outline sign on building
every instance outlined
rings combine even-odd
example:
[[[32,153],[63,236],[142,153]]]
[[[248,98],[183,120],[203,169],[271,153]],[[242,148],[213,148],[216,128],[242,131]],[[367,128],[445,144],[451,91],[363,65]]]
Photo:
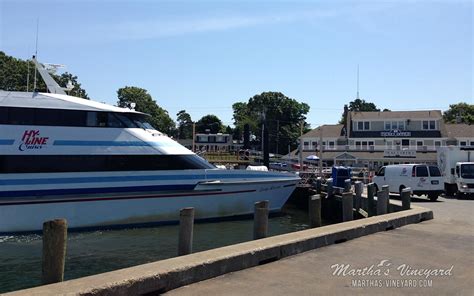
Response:
[[[384,153],[384,157],[387,158],[416,158],[416,150],[385,150]]]

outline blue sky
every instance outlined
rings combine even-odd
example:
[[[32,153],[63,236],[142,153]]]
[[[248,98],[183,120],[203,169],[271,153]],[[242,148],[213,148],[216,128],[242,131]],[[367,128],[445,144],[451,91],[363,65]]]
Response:
[[[39,61],[68,65],[66,70],[76,75],[92,99],[115,105],[117,89],[124,86],[137,86],[147,89],[160,106],[168,110],[173,120],[178,110],[186,109],[195,121],[207,114],[217,114],[225,124],[232,124],[232,103],[246,100],[254,95],[266,91],[279,91],[290,97],[309,104],[311,108],[307,121],[314,127],[324,123],[335,123],[339,120],[343,105],[354,99],[356,94],[357,65],[360,64],[360,96],[380,107],[394,110],[447,109],[449,105],[462,101],[473,104],[473,5],[470,1],[188,1],[16,1],[0,0],[0,49],[10,55],[25,59],[35,52],[36,21],[39,17]]]

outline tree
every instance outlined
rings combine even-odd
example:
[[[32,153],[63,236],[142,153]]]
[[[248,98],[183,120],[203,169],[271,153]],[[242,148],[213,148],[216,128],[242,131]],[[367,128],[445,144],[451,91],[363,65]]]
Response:
[[[4,52],[0,51],[0,89],[8,91],[34,91],[34,84],[35,66],[32,61],[26,61],[6,55]],[[53,79],[62,87],[66,87],[66,86],[70,80],[74,87],[69,93],[69,95],[87,99],[89,99],[85,90],[81,88],[81,84],[78,81],[78,77],[66,72],[59,76],[55,74],[50,74]],[[37,84],[36,89],[40,92],[47,92],[46,86],[38,72],[37,75]],[[29,74],[29,82],[28,79],[28,72]]]
[[[176,114],[177,116],[178,130],[178,138],[181,139],[188,139],[192,138],[193,134],[193,123],[190,114],[185,111],[186,110],[181,110]]]
[[[222,121],[216,116],[211,114],[203,116],[200,120],[199,119],[196,123],[196,131],[200,133],[205,133],[209,130],[210,133],[214,134],[222,132],[225,132],[225,128],[222,123]]]
[[[460,102],[460,103],[450,105],[448,110],[443,113],[443,118],[446,123],[462,123],[473,124],[474,122],[474,105],[472,104],[468,104],[464,102]]]
[[[293,150],[297,145],[297,141],[300,134],[300,126],[302,121],[306,130],[310,126],[305,122],[306,118],[305,116],[309,111],[310,107],[305,103],[300,103],[294,99],[290,98],[279,92],[264,92],[249,99],[247,103],[241,102],[233,104],[234,115],[233,115],[235,127],[243,131],[245,124],[249,124],[251,133],[256,136],[257,141],[261,143],[262,137],[262,124],[265,123],[265,127],[269,134],[269,151],[273,153],[286,153],[289,144]]]
[[[117,106],[125,108],[130,108],[130,103],[135,103],[135,110],[141,112],[145,113],[150,115],[149,123],[158,130],[170,136],[174,135],[176,130],[174,121],[170,117],[167,111],[157,105],[156,101],[154,101],[149,93],[144,89],[137,87],[129,86],[125,86],[127,87],[121,88],[117,91],[118,99]]]
[[[348,107],[348,111],[372,112],[380,112],[380,108],[379,110],[374,103],[368,102],[362,99],[362,100],[358,98],[353,101],[350,102]],[[346,122],[346,118],[347,118],[345,113],[344,111],[339,122],[341,124],[345,124]],[[385,111],[389,111],[391,110],[385,109],[383,110]]]

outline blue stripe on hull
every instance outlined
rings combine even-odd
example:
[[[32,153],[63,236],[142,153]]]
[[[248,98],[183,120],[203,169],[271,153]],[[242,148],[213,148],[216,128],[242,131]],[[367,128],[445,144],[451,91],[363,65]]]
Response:
[[[76,177],[54,178],[40,178],[28,179],[24,178],[20,179],[6,179],[0,180],[0,186],[11,185],[34,185],[57,184],[67,184],[92,183],[115,182],[144,181],[158,181],[165,180],[167,181],[172,180],[176,181],[185,180],[207,180],[237,178],[248,179],[265,178],[263,179],[270,178],[286,177],[283,175],[267,174],[227,174],[229,175],[221,174],[207,174],[207,179],[204,171],[197,174],[187,175],[153,175],[131,176],[113,176],[99,177],[101,176],[93,177]]]
[[[10,139],[0,139],[0,145],[13,145],[15,141],[16,140]]]
[[[144,186],[122,187],[94,188],[65,189],[32,190],[10,191],[0,191],[0,197],[4,198],[7,197],[30,197],[67,195],[86,194],[114,193],[142,192],[153,191],[153,192],[168,191],[175,191],[179,190],[184,191],[193,190],[196,184],[184,184],[182,185],[166,185]]]

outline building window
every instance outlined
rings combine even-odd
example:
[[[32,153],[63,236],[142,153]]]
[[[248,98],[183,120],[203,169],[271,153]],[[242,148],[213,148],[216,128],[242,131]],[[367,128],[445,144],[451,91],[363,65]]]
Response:
[[[471,141],[470,144],[470,146],[474,146],[474,141]]]
[[[416,142],[417,148],[418,150],[422,150],[422,148],[424,144],[424,142],[422,141],[418,141]]]
[[[405,121],[388,121],[386,122],[385,123],[385,130],[405,130]]]
[[[367,141],[362,141],[362,145],[361,149],[363,150],[367,150]]]
[[[410,140],[408,139],[402,139],[402,146],[405,147],[409,147],[410,145]]]
[[[424,120],[422,123],[422,129],[425,130],[435,130],[436,128],[436,122],[433,120]]]
[[[355,149],[360,149],[361,143],[360,141],[356,141],[355,144]]]
[[[317,147],[317,142],[315,141],[313,143],[312,141],[312,146],[315,150]]]
[[[335,145],[334,141],[329,141],[329,149],[334,149],[334,145]]]
[[[374,147],[374,141],[370,141],[368,142],[369,148]]]
[[[467,144],[467,142],[465,141],[460,141],[460,146],[466,146]]]
[[[441,147],[441,141],[435,141],[434,143],[435,145],[435,149],[437,147]]]
[[[358,121],[357,124],[357,130],[359,131],[370,130],[370,122],[368,121]]]
[[[393,145],[393,141],[387,141],[386,143],[387,149],[392,149]]]

